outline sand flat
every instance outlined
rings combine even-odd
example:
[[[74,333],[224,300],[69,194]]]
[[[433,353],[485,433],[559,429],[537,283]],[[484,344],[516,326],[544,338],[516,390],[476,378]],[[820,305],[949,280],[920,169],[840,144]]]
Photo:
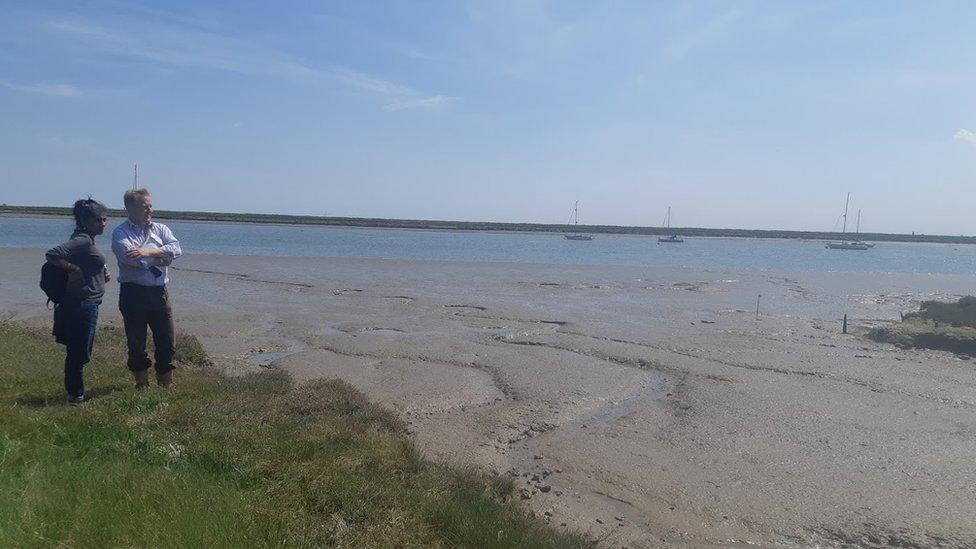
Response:
[[[976,364],[944,352],[898,349],[841,333],[840,316],[850,314],[852,329],[891,321],[923,300],[971,293],[973,277],[690,269],[190,255],[178,261],[170,286],[179,326],[196,334],[230,374],[262,369],[246,359],[280,352],[269,366],[291,372],[297,380],[340,376],[403,415],[422,451],[433,458],[515,477],[529,505],[556,525],[585,531],[611,545],[632,547],[733,545],[747,542],[770,546],[975,546],[976,536]],[[41,324],[49,318],[36,282],[43,250],[0,249],[0,315]],[[111,284],[101,311],[103,321],[119,324],[116,284]],[[755,304],[761,293],[761,317],[756,321]]]

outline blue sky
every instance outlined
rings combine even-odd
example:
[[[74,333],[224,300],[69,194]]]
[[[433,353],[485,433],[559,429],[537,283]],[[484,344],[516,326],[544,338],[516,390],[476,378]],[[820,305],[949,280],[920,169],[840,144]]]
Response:
[[[159,208],[333,215],[559,223],[569,220],[574,200],[580,200],[581,223],[660,225],[670,204],[676,226],[838,230],[845,194],[852,192],[852,215],[861,207],[864,231],[976,234],[976,100],[976,4],[969,2],[552,2],[525,0],[504,2],[89,2],[0,2],[0,202],[12,204],[66,204],[86,193],[117,207],[136,163]]]

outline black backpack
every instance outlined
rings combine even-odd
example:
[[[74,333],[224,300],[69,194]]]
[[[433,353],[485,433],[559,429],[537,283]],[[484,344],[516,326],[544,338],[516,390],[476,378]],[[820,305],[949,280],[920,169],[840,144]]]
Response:
[[[57,267],[46,261],[41,269],[40,287],[46,295],[49,303],[59,304],[65,296],[68,278],[68,274],[66,270]]]

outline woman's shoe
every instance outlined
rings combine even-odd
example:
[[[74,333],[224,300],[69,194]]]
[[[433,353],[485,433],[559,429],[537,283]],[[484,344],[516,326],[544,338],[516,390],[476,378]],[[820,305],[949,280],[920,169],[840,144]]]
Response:
[[[87,401],[84,395],[74,396],[68,394],[67,401],[68,404],[76,405],[81,404]]]

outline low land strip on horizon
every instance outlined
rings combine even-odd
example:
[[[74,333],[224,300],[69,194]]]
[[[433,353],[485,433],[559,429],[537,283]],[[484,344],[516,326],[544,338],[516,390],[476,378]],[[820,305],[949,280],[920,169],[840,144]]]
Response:
[[[818,240],[850,240],[855,233],[784,230],[698,228],[692,227],[654,227],[599,225],[583,225],[465,221],[335,217],[300,215],[157,210],[154,215],[160,219],[192,221],[338,226],[347,227],[476,231],[546,232],[556,233],[579,232],[597,234],[663,235],[678,234],[685,236],[753,238],[772,238]],[[964,236],[886,233],[857,233],[857,239],[868,241],[931,243],[976,244],[976,236]],[[13,206],[0,204],[0,215],[44,215],[71,216],[71,209],[67,207],[39,206]],[[125,217],[124,210],[110,209],[109,214],[115,217]]]

